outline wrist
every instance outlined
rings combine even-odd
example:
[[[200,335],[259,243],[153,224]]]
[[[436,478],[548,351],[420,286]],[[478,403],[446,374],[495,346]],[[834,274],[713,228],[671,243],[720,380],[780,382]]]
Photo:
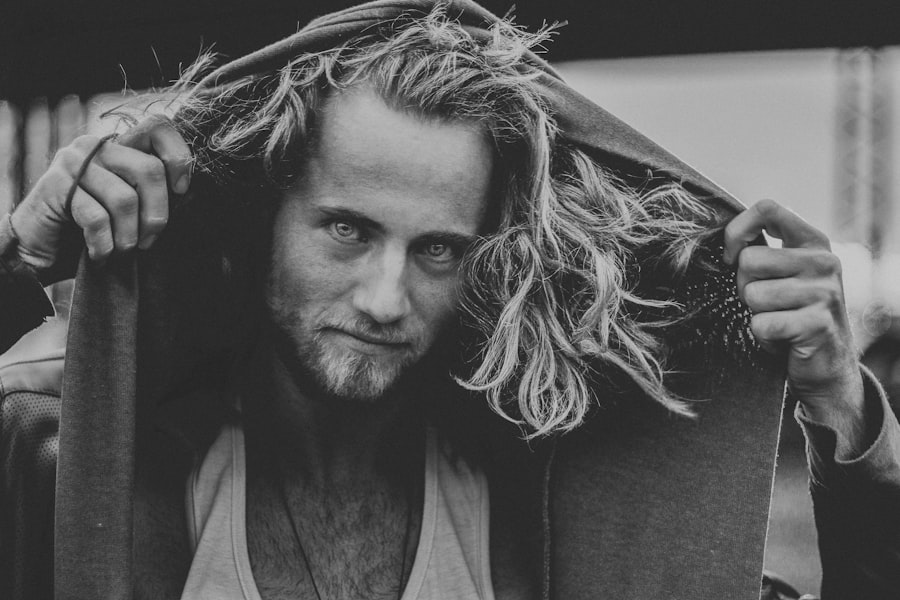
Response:
[[[817,392],[806,391],[794,394],[798,400],[806,417],[811,421],[828,428],[835,432],[837,436],[836,456],[841,459],[850,459],[860,455],[870,446],[871,438],[862,377],[857,368],[852,373],[825,390]]]
[[[28,216],[22,216],[21,211],[17,208],[3,217],[0,227],[4,242],[0,247],[2,258],[8,270],[13,270],[23,276],[27,276],[36,280],[43,286],[51,285],[60,279],[52,277],[52,262],[30,251],[23,243],[19,233],[22,229],[22,218],[27,220]]]
[[[27,257],[23,255],[19,238],[12,220],[12,211],[0,219],[0,261],[2,261],[4,270],[11,275],[28,278],[40,281],[39,269],[29,261]]]

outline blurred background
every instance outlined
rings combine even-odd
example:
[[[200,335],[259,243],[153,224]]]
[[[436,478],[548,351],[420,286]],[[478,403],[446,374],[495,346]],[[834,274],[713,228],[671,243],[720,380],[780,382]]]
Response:
[[[610,0],[602,2],[526,0],[515,3],[516,21],[532,29],[544,23],[565,22],[546,53],[573,86],[692,164],[749,204],[766,197],[781,201],[830,235],[843,262],[846,292],[861,355],[896,397],[900,390],[900,208],[894,164],[900,153],[900,30],[892,2],[797,0],[786,2],[755,0]],[[0,17],[0,215],[11,208],[47,166],[56,149],[84,132],[99,132],[111,124],[98,124],[97,115],[142,90],[166,85],[206,47],[233,58],[293,32],[312,17],[355,2],[260,0],[168,0],[123,2],[119,0],[6,2]],[[765,564],[804,592],[817,593],[819,573],[800,433],[790,418],[784,428]],[[64,320],[71,286],[60,283],[50,291]],[[512,1],[487,1],[482,4],[501,15],[511,9]]]

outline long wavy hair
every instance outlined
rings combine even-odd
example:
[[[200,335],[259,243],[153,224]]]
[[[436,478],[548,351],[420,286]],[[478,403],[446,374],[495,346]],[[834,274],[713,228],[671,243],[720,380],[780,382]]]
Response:
[[[527,438],[569,431],[581,424],[594,402],[593,376],[607,368],[624,374],[650,397],[676,413],[691,414],[688,405],[668,391],[664,383],[666,352],[660,330],[685,316],[670,300],[649,298],[636,291],[635,258],[650,248],[660,249],[653,262],[675,275],[684,271],[695,249],[714,228],[716,215],[681,187],[672,183],[641,188],[626,183],[581,150],[562,140],[536,80],[539,72],[525,60],[526,52],[548,40],[548,29],[532,35],[503,20],[492,27],[490,38],[477,41],[439,7],[426,17],[398,19],[326,51],[299,55],[279,69],[250,76],[214,89],[199,89],[193,84],[216,63],[213,55],[202,56],[173,87],[179,106],[172,123],[194,147],[196,167],[222,185],[251,181],[275,189],[289,189],[300,172],[305,155],[314,149],[317,112],[330,95],[355,86],[371,86],[391,108],[427,118],[476,123],[489,135],[495,150],[495,185],[490,232],[465,255],[461,268],[461,314],[475,341],[454,375],[463,387],[482,393],[496,413],[520,425]]]

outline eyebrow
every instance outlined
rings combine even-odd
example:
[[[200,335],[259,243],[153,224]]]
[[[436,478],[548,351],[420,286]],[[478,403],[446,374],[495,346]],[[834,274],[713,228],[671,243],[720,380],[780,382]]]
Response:
[[[384,233],[386,229],[382,224],[355,210],[337,207],[319,206],[318,210],[331,218],[351,220],[375,232]],[[470,235],[448,231],[432,230],[419,235],[417,239],[430,241],[430,242],[467,248],[482,237],[478,235]]]

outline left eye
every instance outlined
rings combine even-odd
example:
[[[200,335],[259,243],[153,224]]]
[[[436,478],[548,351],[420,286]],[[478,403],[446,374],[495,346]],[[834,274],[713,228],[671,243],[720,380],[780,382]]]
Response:
[[[445,255],[450,253],[450,247],[445,244],[428,244],[425,248],[425,254],[434,258],[440,258]]]
[[[435,243],[433,244],[428,244],[425,248],[425,253],[431,258],[443,259],[448,257],[453,254],[453,252],[449,245]]]

